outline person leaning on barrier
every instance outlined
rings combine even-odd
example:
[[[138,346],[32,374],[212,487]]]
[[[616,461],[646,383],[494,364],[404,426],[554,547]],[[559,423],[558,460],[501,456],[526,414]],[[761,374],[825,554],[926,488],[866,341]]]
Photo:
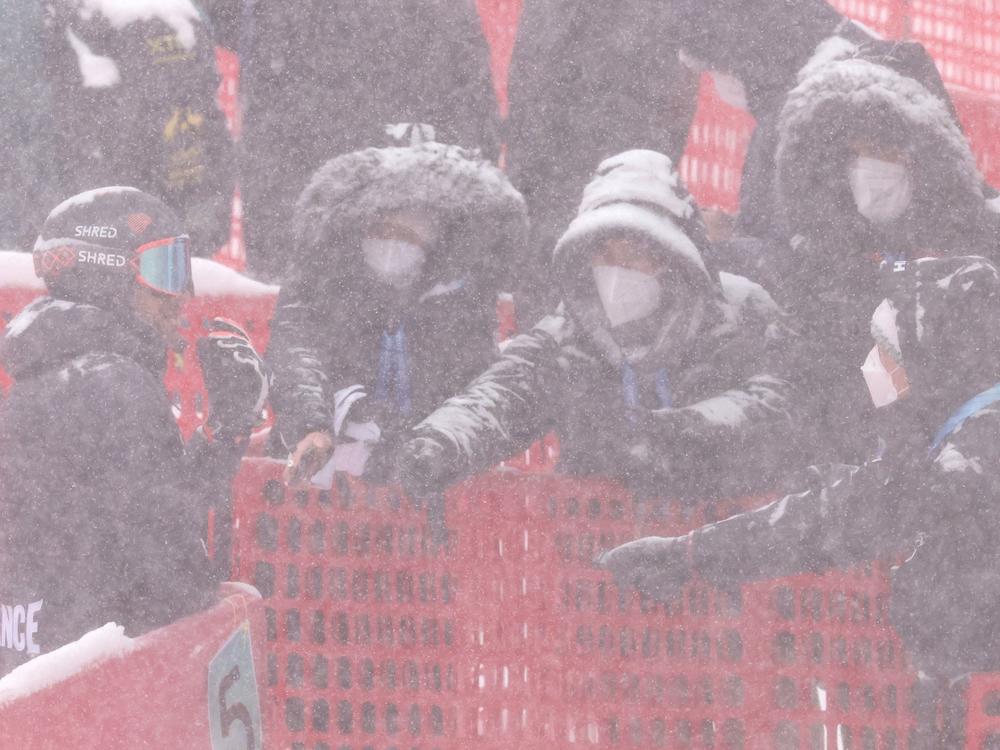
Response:
[[[415,145],[367,149],[336,157],[318,170],[299,199],[294,222],[296,244],[290,255],[293,271],[281,290],[272,326],[269,358],[275,369],[274,405],[277,431],[291,455],[287,476],[290,481],[307,478],[325,464],[338,443],[333,468],[377,480],[381,461],[400,434],[465,385],[492,360],[496,353],[497,297],[504,268],[527,235],[524,200],[497,168],[459,147],[429,141]],[[367,462],[368,449],[378,441],[377,456]]]
[[[564,303],[529,332],[506,343],[500,357],[462,392],[450,399],[414,428],[398,456],[399,477],[412,492],[432,491],[498,464],[554,428],[560,440],[562,469],[571,473],[619,477],[657,493],[692,497],[733,495],[769,488],[796,451],[789,437],[793,423],[792,386],[781,374],[781,359],[788,344],[782,315],[765,290],[743,277],[713,273],[703,261],[704,233],[697,212],[669,158],[657,152],[629,151],[604,161],[585,191],[579,213],[555,247],[554,264]]]
[[[983,182],[967,142],[944,100],[915,78],[897,71],[898,61],[849,53],[847,57],[819,65],[791,93],[780,117],[777,165],[777,201],[791,242],[742,245],[732,258],[715,258],[719,266],[748,273],[770,290],[779,304],[790,313],[806,349],[796,372],[814,402],[813,416],[802,425],[813,432],[805,437],[833,460],[861,464],[872,451],[871,406],[853,372],[854,363],[864,355],[868,312],[882,298],[878,270],[881,260],[930,256],[980,255],[997,258],[1000,218],[984,195]]]
[[[209,418],[202,434],[183,447],[164,385],[165,345],[177,347],[182,303],[191,290],[190,251],[182,223],[161,201],[131,187],[110,187],[78,194],[51,211],[34,248],[35,268],[49,291],[10,321],[0,342],[0,364],[16,382],[0,408],[0,619],[0,675],[37,653],[48,652],[112,620],[134,636],[206,607],[213,599],[218,581],[229,572],[208,560],[203,540],[208,510],[227,494],[248,437],[268,392],[268,374],[242,330],[222,320],[197,346],[209,398]]]
[[[606,552],[599,560],[622,583],[657,599],[672,598],[693,574],[713,584],[726,585],[855,565],[872,559],[905,560],[892,570],[890,620],[901,636],[915,667],[928,675],[950,679],[972,672],[1000,670],[1000,531],[1000,455],[996,438],[1000,409],[1000,271],[981,256],[899,262],[886,270],[889,293],[870,319],[875,344],[854,377],[865,384],[876,409],[884,447],[882,456],[861,466],[835,465],[814,468],[815,486],[754,511],[671,538],[645,538]]]

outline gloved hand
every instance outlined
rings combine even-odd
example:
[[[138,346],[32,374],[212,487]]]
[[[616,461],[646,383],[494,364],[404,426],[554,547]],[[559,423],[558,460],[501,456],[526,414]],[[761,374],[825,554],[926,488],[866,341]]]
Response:
[[[392,460],[394,447],[395,421],[390,411],[376,400],[368,396],[360,384],[339,390],[335,395],[334,429],[335,433],[334,463],[336,471],[345,471],[372,484],[386,484],[392,480]]]
[[[456,458],[454,451],[441,442],[429,437],[415,437],[404,443],[397,452],[395,466],[398,481],[409,496],[422,497],[441,492],[454,480],[458,473],[455,466]]]
[[[379,443],[373,445],[361,477],[364,482],[374,485],[385,485],[395,483],[398,477],[397,463],[400,445],[399,433],[383,433]]]
[[[690,536],[677,537],[647,537],[630,542],[603,553],[595,559],[595,564],[608,570],[612,573],[619,587],[626,589],[633,588],[656,601],[668,601],[674,598],[691,578],[692,570]]]
[[[639,407],[633,410],[631,416],[639,433],[645,436],[654,448],[677,443],[683,443],[686,431],[692,427],[692,419],[689,411],[673,408],[647,409]]]
[[[292,488],[308,484],[309,479],[325,465],[333,451],[333,440],[327,432],[316,431],[308,434],[298,442],[288,457],[284,472],[284,483]]]
[[[237,443],[246,438],[250,430],[259,420],[268,397],[272,380],[270,369],[253,347],[246,332],[234,322],[223,318],[214,318],[211,323],[209,335],[197,341],[197,352],[209,401],[209,413],[204,430],[211,439]]]

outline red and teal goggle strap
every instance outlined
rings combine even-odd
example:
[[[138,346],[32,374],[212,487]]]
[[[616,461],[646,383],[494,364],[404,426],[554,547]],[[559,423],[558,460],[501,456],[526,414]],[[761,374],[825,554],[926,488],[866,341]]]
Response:
[[[132,263],[138,282],[157,292],[169,295],[181,295],[193,292],[189,236],[183,235],[150,242],[136,249]]]

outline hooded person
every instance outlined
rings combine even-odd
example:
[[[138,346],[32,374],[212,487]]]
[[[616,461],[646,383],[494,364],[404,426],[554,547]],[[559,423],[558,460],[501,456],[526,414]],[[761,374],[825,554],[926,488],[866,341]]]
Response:
[[[670,23],[670,4],[627,0],[623,2],[568,2],[564,0],[535,0],[526,4],[519,18],[509,74],[508,91],[510,110],[507,122],[507,164],[510,177],[528,202],[532,236],[525,257],[514,266],[518,310],[525,323],[538,319],[529,312],[536,308],[539,317],[552,310],[559,299],[546,299],[556,292],[551,277],[551,250],[576,211],[580,190],[590,177],[594,164],[629,149],[649,149],[663,153],[679,164],[697,104],[699,77],[682,64]]]
[[[870,34],[835,10],[826,0],[707,0],[669,0],[672,34],[680,46],[682,58],[695,70],[711,72],[722,99],[731,105],[750,112],[757,121],[743,168],[736,233],[741,236],[762,237],[780,236],[780,227],[775,223],[773,188],[777,118],[788,92],[795,86],[797,74],[819,51],[824,42],[834,39],[845,44],[872,38]]]
[[[944,101],[914,79],[895,71],[882,55],[873,59],[851,56],[820,65],[792,91],[781,114],[777,169],[777,194],[782,220],[793,240],[758,248],[759,255],[744,255],[744,265],[792,315],[807,347],[799,371],[816,404],[814,442],[830,455],[849,463],[863,463],[872,447],[870,410],[851,368],[863,351],[868,310],[880,300],[879,263],[914,257],[976,254],[996,258],[998,217],[990,208],[971,150]]]
[[[390,444],[399,431],[416,423],[488,365],[496,351],[496,304],[504,268],[527,234],[524,200],[497,168],[462,148],[429,141],[417,145],[366,149],[334,158],[317,171],[296,204],[292,272],[282,287],[272,325],[269,358],[275,369],[274,407],[281,440],[293,453],[288,476],[308,476],[338,443],[337,467],[374,479],[373,464],[343,458],[356,448],[351,442]]]
[[[689,497],[738,495],[770,486],[791,457],[792,387],[782,374],[780,362],[788,342],[780,312],[764,289],[744,278],[710,271],[703,260],[704,232],[694,206],[668,156],[639,149],[604,160],[584,192],[579,213],[555,247],[554,267],[564,303],[527,333],[507,342],[499,359],[469,385],[417,425],[397,458],[401,480],[413,492],[432,491],[499,463],[554,428],[561,442],[561,469],[574,474],[613,476],[659,492]]]
[[[672,34],[679,42],[683,57],[694,69],[711,71],[723,99],[755,116],[756,125],[744,164],[740,193],[740,211],[735,230],[736,236],[787,239],[791,234],[781,220],[779,201],[775,197],[775,156],[779,146],[779,119],[790,93],[816,68],[833,59],[851,54],[880,59],[899,73],[918,82],[942,101],[957,124],[956,113],[932,58],[920,43],[879,39],[874,33],[843,15],[825,0],[669,0],[672,16]]]
[[[834,465],[814,468],[814,487],[755,510],[674,538],[649,538],[629,543],[604,554],[599,560],[620,582],[661,600],[672,597],[693,574],[716,585],[730,586],[751,581],[852,566],[869,560],[906,561],[892,569],[890,621],[900,635],[916,670],[948,681],[968,673],[1000,670],[1000,601],[990,594],[1000,583],[1000,479],[996,435],[1000,414],[1000,271],[983,257],[923,259],[886,268],[886,296],[871,318],[871,337],[864,337],[868,355],[855,360],[853,377],[867,387],[869,401],[877,406],[884,449],[880,458],[860,466]]]
[[[387,130],[396,130],[402,123],[426,123],[433,127],[438,141],[481,150],[488,159],[499,152],[497,105],[491,78],[489,51],[474,4],[466,0],[384,0],[375,3],[352,0],[257,0],[244,3],[240,32],[241,90],[244,108],[241,177],[248,262],[255,275],[281,280],[294,264],[286,245],[287,230],[293,221],[294,203],[317,166],[332,157],[382,143]]]
[[[183,218],[195,255],[209,256],[229,241],[233,199],[235,150],[217,99],[219,84],[212,27],[192,0],[161,0],[155,3],[118,3],[99,0],[47,0],[44,26],[36,30],[44,49],[44,70],[52,92],[49,115],[55,131],[54,149],[48,157],[56,166],[54,178],[63,196],[102,184],[131,184],[159,196]]]
[[[249,434],[267,395],[268,377],[262,363],[238,326],[221,322],[197,345],[209,398],[209,419],[201,434],[183,447],[163,380],[167,346],[177,344],[180,308],[191,287],[189,243],[181,221],[161,201],[132,187],[108,187],[77,195],[51,210],[34,248],[35,269],[49,291],[11,320],[0,340],[0,363],[15,382],[0,408],[0,570],[0,602],[5,622],[0,638],[0,675],[34,655],[49,652],[109,622],[117,622],[132,637],[210,605],[218,582],[226,574],[224,553],[209,561],[205,549],[206,521],[213,508],[222,527],[225,509],[218,499],[226,497]]]

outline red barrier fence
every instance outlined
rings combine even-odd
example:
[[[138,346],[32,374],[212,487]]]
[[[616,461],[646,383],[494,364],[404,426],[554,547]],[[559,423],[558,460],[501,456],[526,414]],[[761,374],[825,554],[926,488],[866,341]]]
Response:
[[[57,747],[81,750],[223,750],[233,749],[261,750],[263,724],[274,725],[267,712],[272,707],[258,688],[258,676],[264,673],[264,619],[260,597],[248,587],[227,583],[223,588],[224,597],[214,608],[133,640],[104,631],[96,632],[58,652],[38,657],[0,681],[0,746],[14,750],[52,750]],[[266,738],[267,748],[281,747],[281,738]],[[67,670],[66,663],[79,663],[79,669]]]
[[[283,748],[371,747],[540,748],[547,746],[733,748],[810,748],[841,747],[904,748],[915,721],[908,708],[911,681],[898,640],[887,622],[887,579],[881,567],[773,581],[726,593],[695,583],[674,603],[664,607],[621,592],[590,561],[600,550],[647,533],[677,533],[761,502],[752,500],[696,504],[634,497],[610,482],[491,474],[448,493],[441,505],[415,503],[388,490],[370,488],[344,477],[332,491],[291,492],[281,483],[279,462],[247,460],[235,491],[239,575],[261,589],[267,603],[267,680],[284,720],[272,733]]]

